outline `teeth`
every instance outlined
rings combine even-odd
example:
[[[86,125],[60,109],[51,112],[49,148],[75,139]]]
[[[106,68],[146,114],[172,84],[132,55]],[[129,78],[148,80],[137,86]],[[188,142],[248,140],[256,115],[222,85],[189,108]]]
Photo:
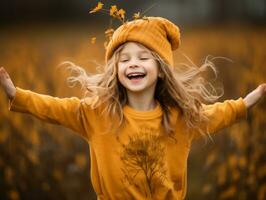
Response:
[[[128,77],[141,76],[146,75],[143,73],[131,73],[126,76]]]

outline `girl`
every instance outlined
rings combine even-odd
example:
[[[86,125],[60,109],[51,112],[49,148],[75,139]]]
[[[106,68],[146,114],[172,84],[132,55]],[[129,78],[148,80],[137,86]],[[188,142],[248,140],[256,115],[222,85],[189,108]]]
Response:
[[[203,103],[216,101],[220,96],[207,90],[207,83],[200,74],[210,66],[216,73],[212,63],[207,60],[200,68],[191,67],[186,70],[175,69],[173,62],[173,51],[180,46],[180,35],[179,28],[167,19],[159,17],[148,17],[127,22],[116,29],[106,49],[106,64],[103,73],[95,75],[87,75],[83,69],[69,62],[70,69],[80,73],[69,78],[70,83],[80,83],[85,91],[85,97],[81,99],[75,97],[67,98],[59,98],[39,94],[14,86],[8,74],[2,66],[0,70],[0,76],[1,84],[9,100],[9,110],[31,114],[44,121],[63,125],[78,133],[89,143],[91,164],[91,180],[98,198],[102,200],[112,199],[116,200],[133,199],[168,199],[185,199],[187,184],[187,160],[192,142],[201,136],[206,136],[247,117],[247,110],[257,103],[266,92],[266,83],[261,85],[245,97],[234,100],[228,100],[209,105]]]

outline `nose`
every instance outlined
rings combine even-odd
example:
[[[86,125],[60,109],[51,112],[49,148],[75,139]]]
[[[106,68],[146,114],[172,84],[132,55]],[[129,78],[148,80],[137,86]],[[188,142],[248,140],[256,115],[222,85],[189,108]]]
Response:
[[[139,63],[140,65],[139,61],[140,62],[138,58],[136,57],[131,57],[128,63],[128,68],[133,68],[134,69],[139,67],[140,66]]]
[[[135,65],[130,65],[129,68],[134,68],[132,69],[137,68],[140,66],[133,64]]]

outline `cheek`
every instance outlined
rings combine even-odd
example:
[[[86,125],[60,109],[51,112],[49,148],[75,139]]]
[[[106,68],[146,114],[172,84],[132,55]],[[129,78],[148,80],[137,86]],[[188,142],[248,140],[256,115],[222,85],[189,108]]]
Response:
[[[118,72],[117,70],[118,79],[121,83],[121,79],[122,81],[125,77],[124,76],[124,70],[122,66],[118,66]]]
[[[155,78],[158,77],[159,72],[158,65],[157,67],[156,63],[151,63],[151,65],[149,66],[152,66],[147,69],[147,70],[150,75]]]

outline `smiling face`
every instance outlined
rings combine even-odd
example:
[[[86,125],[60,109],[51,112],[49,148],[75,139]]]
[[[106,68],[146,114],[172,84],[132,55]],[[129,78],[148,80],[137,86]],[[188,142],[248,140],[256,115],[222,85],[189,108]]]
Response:
[[[143,46],[137,43],[133,42],[127,42],[124,47],[121,51],[119,55],[118,66],[118,78],[121,84],[126,88],[127,92],[133,92],[137,93],[144,92],[151,92],[151,94],[154,94],[155,89],[158,77],[159,67],[157,62],[149,50]]]

